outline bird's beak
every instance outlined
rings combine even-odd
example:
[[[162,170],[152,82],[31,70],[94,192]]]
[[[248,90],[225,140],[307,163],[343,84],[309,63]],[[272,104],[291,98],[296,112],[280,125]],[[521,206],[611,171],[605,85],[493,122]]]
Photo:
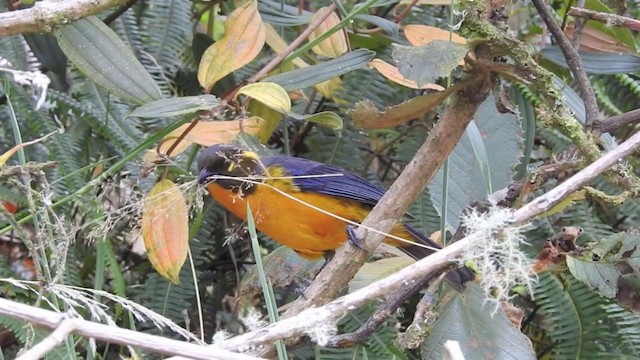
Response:
[[[209,178],[210,176],[206,168],[203,168],[200,172],[198,176],[198,184],[203,185],[204,185],[211,181],[210,180]]]

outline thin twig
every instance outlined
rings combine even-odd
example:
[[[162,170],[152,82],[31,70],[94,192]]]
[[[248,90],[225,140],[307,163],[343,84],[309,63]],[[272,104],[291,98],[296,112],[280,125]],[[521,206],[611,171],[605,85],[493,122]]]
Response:
[[[612,116],[598,123],[596,123],[594,129],[602,133],[610,132],[618,129],[626,125],[634,123],[640,122],[640,109],[636,109],[620,115]]]
[[[331,3],[322,14],[315,18],[313,22],[295,39],[280,53],[275,57],[260,70],[252,76],[245,82],[252,83],[257,81],[264,77],[289,55],[294,50],[304,42],[315,29],[319,26],[335,11],[336,7],[335,3]]]
[[[640,31],[640,20],[635,19],[614,14],[604,13],[586,9],[573,7],[569,10],[568,14],[575,17],[579,17],[604,23],[609,26],[613,25],[622,27],[627,28],[631,30]]]
[[[114,344],[129,345],[145,350],[167,355],[179,355],[194,359],[204,359],[253,360],[260,359],[252,356],[230,352],[219,348],[189,343],[121,328],[120,327],[101,324],[59,313],[0,298],[0,315],[22,320],[48,328],[56,330],[62,323],[66,323],[65,328],[71,328],[70,333]]]
[[[585,104],[586,114],[586,124],[589,126],[600,119],[600,115],[595,94],[584,68],[580,57],[554,18],[545,0],[531,0],[549,30],[558,44],[566,60],[568,66],[576,80],[580,91],[581,98]]]
[[[128,0],[61,0],[59,1],[43,1],[35,2],[31,8],[20,10],[0,13],[0,36],[32,32],[39,32],[46,33],[51,32],[57,28],[68,24],[72,22],[88,16],[94,15],[113,7],[121,5]]]
[[[64,314],[61,318],[62,322],[60,324],[52,333],[39,343],[15,359],[17,360],[37,360],[42,358],[50,351],[60,344],[75,330],[73,321]]]
[[[580,19],[576,19],[574,26],[573,37],[573,46],[576,51],[579,51],[581,34],[586,24],[586,20],[582,18],[578,18]],[[576,8],[584,8],[585,4],[585,0],[577,0]]]

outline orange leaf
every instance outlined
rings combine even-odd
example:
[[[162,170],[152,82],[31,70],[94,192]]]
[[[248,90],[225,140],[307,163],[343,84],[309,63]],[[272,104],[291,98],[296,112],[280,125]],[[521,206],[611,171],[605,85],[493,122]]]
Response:
[[[372,67],[382,74],[383,76],[392,81],[403,86],[415,89],[430,89],[440,91],[444,90],[445,88],[439,85],[431,83],[424,84],[423,86],[419,86],[415,81],[404,78],[400,73],[397,67],[383,61],[379,59],[373,59],[369,64],[370,67]]]
[[[189,234],[188,221],[188,212],[185,199],[181,191],[172,181],[165,179],[156,184],[145,199],[143,209],[141,230],[148,257],[152,265],[160,274],[174,283],[178,283],[180,270],[186,259],[188,248],[188,238]]]
[[[220,41],[210,46],[203,55],[198,71],[198,79],[201,84],[208,93],[215,83],[223,77],[249,63],[259,54],[265,42],[266,30],[257,8],[257,2],[253,0],[235,10],[230,14],[225,23],[225,35]]]
[[[193,143],[205,146],[210,146],[215,144],[230,143],[236,135],[242,132],[255,135],[259,132],[264,122],[260,117],[252,117],[246,119],[227,121],[221,121],[199,122],[184,138],[172,152],[170,156],[175,156],[181,153],[185,150]],[[159,150],[161,154],[166,154],[167,151],[180,136],[191,124],[184,124],[167,135]]]
[[[589,26],[585,26],[583,30],[580,39],[580,50],[586,51],[603,52],[614,52],[633,53],[633,51],[625,44],[611,35]],[[575,22],[569,22],[566,27],[565,32],[568,38],[572,40],[575,29]]]
[[[341,30],[336,32],[312,48],[312,51],[319,55],[325,56],[331,58],[335,58],[342,55],[348,51],[347,39],[343,30]],[[334,11],[309,35],[309,41],[312,41],[319,37],[335,26],[341,21],[338,16]],[[324,14],[327,8],[328,7],[322,7],[316,11],[311,20],[312,23],[320,15]]]
[[[411,45],[416,46],[425,45],[435,40],[451,41],[460,44],[466,44],[468,40],[454,33],[450,33],[449,31],[430,26],[422,25],[406,25],[404,28],[404,32],[405,36]]]

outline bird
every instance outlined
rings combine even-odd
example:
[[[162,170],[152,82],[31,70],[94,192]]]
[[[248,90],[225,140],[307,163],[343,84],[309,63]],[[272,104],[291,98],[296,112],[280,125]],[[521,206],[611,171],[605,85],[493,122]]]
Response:
[[[348,242],[358,247],[358,240],[350,223],[361,223],[385,193],[382,188],[355,174],[338,167],[302,158],[281,155],[261,156],[256,152],[232,144],[217,144],[205,148],[198,156],[198,183],[206,187],[211,197],[238,218],[246,220],[248,203],[257,229],[279,243],[292,249],[302,257],[308,259],[319,259]],[[395,246],[417,260],[434,252],[413,243],[420,243],[439,250],[439,245],[416,229],[405,223],[397,222],[389,233],[394,237],[411,240],[410,244],[389,237],[385,238],[385,242]],[[465,283],[474,279],[474,273],[468,267],[462,267],[449,272],[444,279],[459,292],[465,290]]]

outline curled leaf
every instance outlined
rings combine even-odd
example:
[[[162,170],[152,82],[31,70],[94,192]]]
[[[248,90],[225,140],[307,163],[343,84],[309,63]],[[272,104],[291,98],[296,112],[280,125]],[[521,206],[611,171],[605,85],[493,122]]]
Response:
[[[265,42],[266,31],[257,7],[257,2],[253,0],[238,8],[231,13],[225,23],[225,35],[220,41],[210,46],[205,52],[202,57],[198,71],[198,79],[200,83],[208,92],[218,80],[247,64],[255,58],[261,50]]]
[[[172,152],[170,156],[175,156],[183,152],[187,147],[193,143],[206,146],[223,143],[230,143],[234,137],[241,133],[247,133],[255,136],[260,130],[263,124],[263,120],[258,117],[252,117],[247,119],[226,121],[220,121],[200,122],[195,125]],[[188,123],[181,126],[167,135],[164,140],[159,149],[160,153],[165,154],[172,145],[191,124]]]
[[[369,101],[362,101],[357,103],[353,109],[348,112],[355,124],[363,128],[376,129],[391,128],[399,125],[421,116],[426,112],[436,107],[457,89],[455,85],[443,91],[419,96],[400,104],[388,108],[383,111],[378,111],[374,104]]]
[[[181,191],[172,181],[165,179],[157,183],[149,193],[144,201],[141,231],[148,257],[152,265],[160,274],[174,283],[178,283],[180,270],[186,259],[188,248],[188,212],[185,199]]]
[[[43,141],[57,132],[53,132],[49,134],[37,139],[17,145],[5,152],[4,154],[0,155],[0,167],[4,165],[8,159],[21,149],[29,145],[30,145]]]
[[[319,55],[325,56],[331,58],[335,58],[342,55],[348,51],[347,39],[345,35],[344,31],[338,31],[333,34],[312,48],[312,51]],[[312,41],[319,37],[335,26],[341,21],[338,16],[334,11],[309,35],[309,41]],[[316,11],[311,21],[312,22],[319,16],[325,13],[327,7],[322,7]]]

